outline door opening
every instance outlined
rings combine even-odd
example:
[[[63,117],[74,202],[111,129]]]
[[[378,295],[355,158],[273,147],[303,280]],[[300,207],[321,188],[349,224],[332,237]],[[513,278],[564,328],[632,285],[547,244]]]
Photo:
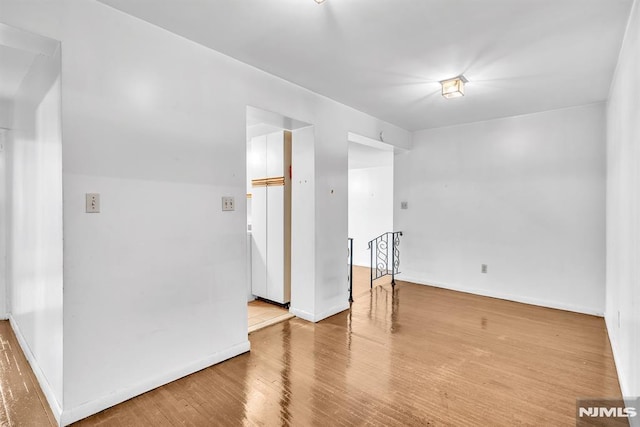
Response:
[[[295,239],[302,237],[294,234],[293,218],[299,211],[300,200],[296,200],[292,177],[295,169],[296,146],[308,140],[309,134],[313,135],[313,128],[307,123],[253,107],[247,107],[247,253],[248,263],[246,272],[247,276],[248,323],[250,332],[293,317],[289,310],[296,293],[292,291],[292,246]]]
[[[356,134],[348,133],[348,237],[353,238],[353,295],[356,300],[358,295],[370,291],[371,254],[367,246],[368,242],[380,235],[393,230],[393,180],[394,146]],[[377,285],[391,282],[385,278],[378,281]]]

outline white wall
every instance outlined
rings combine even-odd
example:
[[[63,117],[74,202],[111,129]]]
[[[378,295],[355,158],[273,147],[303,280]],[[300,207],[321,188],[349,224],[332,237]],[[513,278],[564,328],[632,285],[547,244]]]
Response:
[[[315,306],[316,302],[314,285],[316,250],[316,234],[307,232],[313,230],[317,214],[315,188],[315,178],[316,174],[314,160],[314,127],[308,127],[292,131],[292,187],[291,252],[291,301],[290,312],[301,318],[311,321],[316,321]]]
[[[13,104],[12,100],[0,98],[0,128],[10,129],[13,123]]]
[[[6,266],[7,224],[7,200],[6,196],[7,186],[6,148],[8,139],[6,130],[0,128],[0,319],[4,320],[8,318],[6,280],[7,276],[6,271]]]
[[[63,41],[62,77],[64,197],[64,422],[71,422],[154,387],[248,349],[246,309],[246,182],[246,105],[250,105],[315,124],[314,172],[310,186],[314,194],[315,222],[308,230],[314,244],[307,283],[313,290],[312,320],[318,320],[349,307],[345,293],[347,268],[344,257],[347,234],[347,131],[372,136],[384,131],[387,139],[406,148],[410,143],[409,133],[98,3],[61,0],[42,2],[0,0],[0,21]],[[84,214],[85,192],[101,192],[102,214]],[[235,196],[236,212],[221,212],[220,196]]]
[[[354,265],[370,267],[370,253],[366,246],[369,241],[385,232],[393,231],[393,151],[381,152],[388,156],[390,165],[373,167],[349,168],[349,236],[354,239],[353,258]]]
[[[8,149],[8,238],[7,279],[12,325],[37,376],[48,399],[57,412],[61,406],[63,397],[63,360],[62,201],[62,158],[60,110],[60,55],[59,51],[52,57],[41,55],[37,57],[22,82],[15,99],[14,122]]]
[[[418,132],[414,135],[413,150],[396,156],[395,173],[395,228],[404,232],[400,247],[400,270],[404,279],[513,300],[583,312],[603,314],[604,310],[604,238],[605,135],[604,104],[586,106]],[[400,210],[400,201],[407,201],[409,210]],[[481,274],[481,264],[488,264],[488,274]]]
[[[607,110],[607,237],[606,320],[618,371],[622,391],[625,396],[640,396],[640,208],[639,204],[640,182],[640,85],[637,80],[640,73],[640,5],[635,1],[611,90]],[[635,425],[640,425],[636,418]]]

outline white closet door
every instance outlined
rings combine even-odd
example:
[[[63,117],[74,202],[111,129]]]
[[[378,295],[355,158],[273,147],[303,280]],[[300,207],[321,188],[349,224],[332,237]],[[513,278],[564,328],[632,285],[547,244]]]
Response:
[[[284,133],[281,131],[266,135],[266,160],[267,158],[266,167],[266,177],[280,177],[284,176]]]
[[[267,264],[268,260],[267,255],[268,251],[267,246],[267,187],[253,187],[252,190],[252,283],[252,294],[264,298],[268,298],[267,291]]]
[[[267,188],[267,233],[268,237],[267,244],[267,252],[269,255],[267,262],[267,298],[278,303],[285,303],[284,298],[284,190],[284,186],[271,186]]]
[[[262,179],[267,177],[267,166],[266,162],[267,156],[267,135],[255,137],[251,138],[251,150],[250,167],[251,171],[250,176],[252,180],[257,179]]]

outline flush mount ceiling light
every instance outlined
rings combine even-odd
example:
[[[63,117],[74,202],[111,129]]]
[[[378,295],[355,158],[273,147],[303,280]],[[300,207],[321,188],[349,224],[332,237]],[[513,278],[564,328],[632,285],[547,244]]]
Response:
[[[315,0],[316,2],[316,3],[320,4],[324,2],[326,0]]]
[[[451,79],[445,80],[440,82],[442,86],[442,96],[447,99],[459,97],[464,96],[464,87],[468,80],[462,75]]]

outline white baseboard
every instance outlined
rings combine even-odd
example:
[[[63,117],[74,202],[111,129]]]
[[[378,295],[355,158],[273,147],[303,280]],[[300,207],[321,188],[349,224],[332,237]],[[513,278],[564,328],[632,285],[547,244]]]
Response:
[[[62,412],[62,408],[55,397],[53,390],[38,363],[16,321],[11,314],[9,316],[10,324],[21,348],[35,376],[55,418],[59,425],[61,424]]]
[[[288,310],[297,317],[315,323],[348,309],[349,309],[349,302],[345,300],[345,302],[325,311],[318,314],[309,313],[309,312],[292,307]]]
[[[116,391],[110,394],[69,409],[65,409],[62,413],[61,420],[61,425],[65,426],[99,412],[129,399],[196,372],[251,350],[249,340],[220,352],[211,355],[205,358],[169,372]]]
[[[436,282],[422,279],[401,273],[396,276],[397,280],[446,289],[483,296],[506,300],[516,302],[543,307],[557,309],[601,317],[605,317],[602,311],[588,307],[579,306],[532,298],[478,289],[467,288],[462,286]]]
[[[614,326],[610,325],[606,316],[605,317],[605,322],[615,365],[621,391],[623,397],[624,397],[626,406],[635,407],[637,400],[636,400],[638,396],[633,396],[628,390],[626,381],[622,380],[625,378],[620,359],[617,343],[613,337],[617,335],[612,334],[612,329]],[[628,419],[630,427],[640,427],[640,413],[635,417]]]
[[[309,312],[292,307],[290,307],[289,312],[297,317],[310,322],[315,322],[313,313],[309,313]]]

